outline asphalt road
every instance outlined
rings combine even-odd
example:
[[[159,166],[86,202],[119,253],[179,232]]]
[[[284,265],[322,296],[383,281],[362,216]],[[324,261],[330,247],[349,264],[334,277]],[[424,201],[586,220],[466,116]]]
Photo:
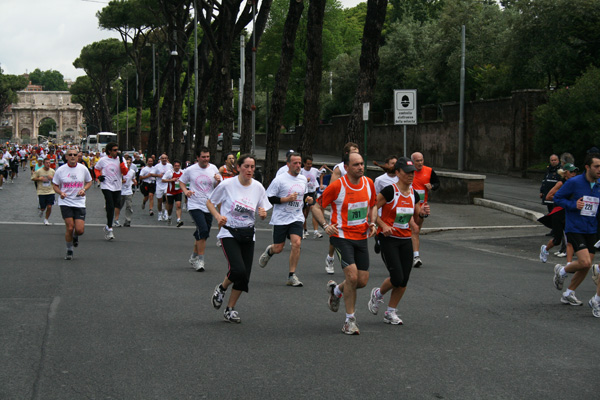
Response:
[[[372,253],[369,285],[358,293],[357,318],[362,335],[349,337],[340,333],[345,314],[329,312],[326,303],[324,257],[328,245],[325,239],[304,240],[298,275],[305,285],[298,289],[285,286],[289,246],[263,269],[258,266],[258,256],[270,241],[268,221],[259,223],[250,292],[243,295],[237,307],[243,322],[237,326],[223,321],[222,310],[214,310],[209,300],[215,285],[223,279],[226,265],[221,249],[215,245],[214,235],[208,241],[205,273],[192,271],[187,261],[193,242],[189,216],[184,213],[184,228],[167,227],[141,212],[136,193],[133,228],[115,228],[116,241],[105,242],[102,235],[103,209],[100,191],[96,188],[89,193],[87,227],[73,261],[64,261],[64,228],[57,209],[52,216],[53,227],[42,226],[35,212],[36,197],[27,172],[0,192],[0,234],[2,246],[0,272],[0,399],[100,399],[301,398],[508,399],[597,399],[597,357],[600,347],[595,336],[600,326],[587,307],[564,306],[551,281],[554,256],[544,265],[537,258],[547,229],[519,217],[478,206],[431,205],[433,214],[426,222],[421,251],[425,267],[413,271],[406,294],[398,310],[404,326],[384,325],[382,315],[370,315],[366,306],[370,290],[388,276],[380,257]],[[589,277],[576,293],[586,303],[595,290]],[[334,280],[343,280],[338,261]]]

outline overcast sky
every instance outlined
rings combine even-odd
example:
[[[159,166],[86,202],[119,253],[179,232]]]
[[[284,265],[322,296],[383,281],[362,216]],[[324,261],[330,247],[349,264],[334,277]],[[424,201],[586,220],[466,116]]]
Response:
[[[0,0],[0,66],[6,74],[22,74],[39,68],[43,71],[51,69],[60,71],[66,79],[74,79],[85,74],[82,70],[76,69],[72,64],[84,46],[100,40],[112,37],[121,38],[117,33],[99,29],[95,13],[108,4],[108,0]],[[351,7],[366,0],[340,0],[344,7]]]

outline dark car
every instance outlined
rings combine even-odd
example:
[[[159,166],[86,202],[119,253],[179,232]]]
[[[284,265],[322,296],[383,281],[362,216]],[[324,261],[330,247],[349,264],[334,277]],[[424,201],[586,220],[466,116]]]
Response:
[[[233,132],[232,137],[232,145],[235,146],[239,146],[240,144],[240,134],[236,132]],[[223,132],[222,132],[218,134],[217,146],[218,148],[222,148],[223,144]]]

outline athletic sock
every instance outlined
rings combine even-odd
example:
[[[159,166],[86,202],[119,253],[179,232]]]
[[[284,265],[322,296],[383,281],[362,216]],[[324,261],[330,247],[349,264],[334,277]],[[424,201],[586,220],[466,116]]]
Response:
[[[355,314],[354,313],[350,314],[346,313],[346,321],[347,321],[351,318],[355,316]]]
[[[288,278],[293,276],[295,274],[293,272],[289,272]]]
[[[574,295],[574,291],[570,290],[571,289],[566,289],[566,290],[563,294],[564,297],[568,297],[572,292]]]
[[[565,267],[561,267],[561,268],[559,272],[559,274],[562,276],[560,277],[564,277],[567,276],[567,272],[565,271]]]
[[[203,261],[204,259],[204,255],[199,255],[197,256],[198,260]]]
[[[225,289],[222,284],[223,283],[219,284],[219,289],[223,291],[224,292],[226,291],[226,287]]]
[[[74,242],[66,242],[66,245],[67,251],[73,251],[74,248],[73,243]]]
[[[419,257],[420,254],[419,251],[414,251],[413,253],[413,257]]]
[[[600,296],[598,296],[597,293],[594,297],[594,298],[596,302],[600,302]]]
[[[334,257],[332,256],[327,255],[327,260],[329,261],[333,261],[334,259]]]
[[[199,253],[193,252],[192,256],[190,257],[194,258],[198,258],[199,255],[197,254]]]
[[[384,297],[383,294],[381,294],[380,288],[377,288],[376,291],[376,293],[375,293],[378,299],[380,299]]]
[[[387,306],[389,307],[387,307],[387,312],[397,311],[396,310],[396,309],[392,307]]]

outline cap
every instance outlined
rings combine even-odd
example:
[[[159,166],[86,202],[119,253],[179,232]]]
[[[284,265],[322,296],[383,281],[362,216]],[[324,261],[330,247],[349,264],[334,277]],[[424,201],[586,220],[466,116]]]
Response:
[[[401,169],[405,172],[412,172],[416,171],[416,169],[413,164],[412,160],[406,157],[400,157],[397,161],[394,168],[395,170],[399,170]]]
[[[287,151],[286,154],[286,158],[290,156],[289,155],[295,152],[293,149],[291,149]]]
[[[562,169],[566,171],[572,172],[574,171],[578,171],[578,168],[572,164],[571,163],[567,163],[563,165]]]

